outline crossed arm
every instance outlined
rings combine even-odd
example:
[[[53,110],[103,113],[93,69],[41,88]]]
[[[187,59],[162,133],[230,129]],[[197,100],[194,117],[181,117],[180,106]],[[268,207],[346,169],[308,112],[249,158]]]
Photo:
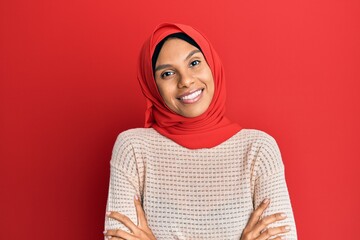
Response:
[[[269,224],[286,219],[285,213],[277,213],[261,218],[263,213],[270,203],[270,199],[265,199],[253,212],[250,217],[247,224],[242,233],[240,240],[266,240],[276,236],[273,240],[286,239],[279,235],[290,231],[290,226],[281,226],[272,228],[268,228]],[[156,238],[149,227],[139,198],[135,195],[134,199],[134,203],[136,210],[138,222],[137,225],[130,220],[127,216],[117,212],[106,212],[107,217],[111,218],[120,222],[126,226],[130,231],[130,233],[119,229],[111,229],[104,232],[105,239],[109,239],[116,240],[120,239],[133,240],[156,240]]]
[[[252,206],[254,210],[247,220],[247,223],[243,222],[239,227],[237,237],[242,232],[240,240],[251,240],[280,239],[285,235],[291,239],[297,239],[296,232],[296,228],[286,185],[283,166],[278,148],[274,139],[262,135],[259,137],[259,141],[255,140],[248,152],[249,163],[255,163],[250,166],[253,171],[251,175],[251,180]],[[134,195],[141,194],[143,189],[145,167],[141,159],[136,158],[135,148],[124,139],[119,139],[122,141],[116,141],[121,145],[114,148],[115,149],[111,164],[111,171],[109,195],[107,208],[109,212],[106,218],[106,230],[104,235],[113,239],[156,239],[147,222],[145,214],[142,207],[142,203],[137,199],[132,200]],[[119,203],[127,207],[119,207]],[[262,200],[270,197],[271,201],[267,200]],[[152,229],[156,235],[156,229]],[[135,208],[131,207],[135,203]]]

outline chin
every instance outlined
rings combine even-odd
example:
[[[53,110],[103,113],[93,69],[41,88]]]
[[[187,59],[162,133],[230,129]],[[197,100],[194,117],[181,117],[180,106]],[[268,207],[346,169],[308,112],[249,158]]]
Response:
[[[205,111],[195,111],[193,112],[179,113],[180,115],[188,118],[192,118],[197,117],[203,114]]]

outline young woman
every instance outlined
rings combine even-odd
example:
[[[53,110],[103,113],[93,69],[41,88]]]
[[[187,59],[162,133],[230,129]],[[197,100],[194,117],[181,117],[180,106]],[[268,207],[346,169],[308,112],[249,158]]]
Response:
[[[295,224],[284,175],[284,169],[279,150],[274,139],[265,133],[257,130],[245,129],[227,119],[224,114],[225,100],[225,82],[223,68],[218,56],[204,35],[186,25],[165,23],[158,26],[142,48],[139,64],[138,78],[147,102],[145,128],[127,130],[119,135],[114,147],[111,162],[111,174],[104,234],[106,238],[117,239],[239,239],[245,240],[282,239],[297,239]]]

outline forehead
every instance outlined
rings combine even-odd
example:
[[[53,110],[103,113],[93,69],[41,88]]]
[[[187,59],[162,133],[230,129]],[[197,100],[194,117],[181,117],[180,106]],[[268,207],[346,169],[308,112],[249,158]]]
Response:
[[[177,38],[168,38],[170,39],[166,40],[161,49],[157,60],[156,64],[158,64],[166,60],[185,60],[186,56],[191,52],[195,50],[199,50],[198,48],[181,39]]]

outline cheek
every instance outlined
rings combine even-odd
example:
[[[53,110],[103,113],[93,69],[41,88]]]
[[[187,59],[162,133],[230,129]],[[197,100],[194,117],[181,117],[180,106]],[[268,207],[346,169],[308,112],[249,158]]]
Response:
[[[213,83],[212,82],[211,87],[209,91],[210,99],[210,103],[213,99],[215,91],[215,87]]]
[[[211,97],[214,95],[215,89],[214,81],[212,73],[209,68],[208,74],[206,79],[207,79],[206,83],[208,87],[210,95],[211,95]]]
[[[160,94],[162,98],[165,103],[169,103],[171,101],[172,97],[174,94],[173,88],[172,88],[171,84],[166,83],[168,82],[164,82],[160,84],[157,84],[159,91]]]

